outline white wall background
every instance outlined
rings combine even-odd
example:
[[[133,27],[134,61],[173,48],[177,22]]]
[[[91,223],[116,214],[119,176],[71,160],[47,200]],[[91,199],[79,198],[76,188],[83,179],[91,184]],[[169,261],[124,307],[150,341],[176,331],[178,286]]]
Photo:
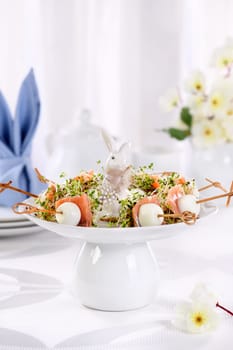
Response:
[[[210,52],[215,47],[221,45],[227,36],[233,36],[233,1],[229,0],[0,0],[0,87],[13,110],[20,84],[30,67],[34,67],[42,102],[41,120],[34,143],[34,158],[43,171],[50,160],[45,147],[46,134],[57,133],[74,123],[83,107],[92,110],[93,122],[106,127],[111,133],[132,141],[135,148],[154,148],[158,146],[171,147],[171,143],[166,135],[155,133],[154,128],[161,128],[170,124],[173,117],[161,114],[158,104],[158,97],[168,88],[178,84],[190,69],[203,66],[207,63]]]

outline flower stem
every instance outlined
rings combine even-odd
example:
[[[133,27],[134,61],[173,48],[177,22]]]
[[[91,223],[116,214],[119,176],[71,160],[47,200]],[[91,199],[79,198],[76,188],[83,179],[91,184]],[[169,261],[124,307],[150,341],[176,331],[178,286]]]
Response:
[[[216,305],[216,307],[218,307],[226,312],[230,315],[233,316],[233,312],[224,307],[217,302]]]

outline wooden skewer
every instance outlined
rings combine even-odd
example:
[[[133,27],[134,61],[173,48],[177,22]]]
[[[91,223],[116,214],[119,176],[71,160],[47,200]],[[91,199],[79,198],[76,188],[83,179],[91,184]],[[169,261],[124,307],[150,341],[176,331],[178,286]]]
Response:
[[[220,198],[226,197],[230,197],[233,196],[233,191],[230,191],[230,192],[216,196],[206,198],[198,200],[198,201],[195,202],[198,204],[203,203],[213,200]]]
[[[214,186],[211,184],[208,185],[204,186],[198,189],[199,192],[206,190]]]
[[[189,225],[191,225],[195,223],[197,218],[197,216],[193,213],[189,211],[185,211],[185,212],[177,214],[159,214],[158,217],[171,218],[178,218],[182,220],[185,223]]]
[[[100,221],[106,222],[110,222],[115,223],[118,221],[118,217],[102,217],[101,216]]]
[[[0,183],[0,192],[2,192],[7,189],[9,189],[26,195],[30,197],[37,198],[38,198],[38,196],[34,194],[27,191],[22,190],[13,186],[11,186],[12,181],[7,182],[9,183]]]
[[[38,180],[43,183],[54,183],[54,182],[48,179],[44,176],[42,175],[38,169],[38,168],[33,169],[35,170]]]
[[[210,184],[203,187],[198,190],[199,192],[203,191],[212,187],[216,187],[220,189],[224,192],[226,193],[227,191],[221,184],[221,183],[217,181],[213,181],[207,178],[205,180],[209,182],[210,182]]]
[[[17,214],[31,214],[37,212],[42,212],[54,215],[58,213],[61,214],[63,213],[61,211],[57,211],[52,209],[51,210],[42,208],[39,208],[27,203],[22,202],[18,202],[12,206],[12,210]],[[25,210],[19,211],[17,210],[21,207],[25,207]]]
[[[8,187],[9,186],[12,184],[12,181],[10,181],[6,183],[5,182],[4,187],[2,185],[2,188],[0,183],[0,193],[4,192]]]
[[[226,207],[228,207],[230,205],[231,197],[230,195],[229,195],[226,202]],[[233,192],[233,180],[231,183],[230,192]]]

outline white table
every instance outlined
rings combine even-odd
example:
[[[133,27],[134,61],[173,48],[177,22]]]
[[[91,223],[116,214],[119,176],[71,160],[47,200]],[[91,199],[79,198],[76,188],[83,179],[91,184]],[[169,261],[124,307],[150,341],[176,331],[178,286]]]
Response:
[[[172,327],[169,321],[163,320],[164,315],[172,311],[177,301],[185,299],[197,282],[205,281],[220,297],[220,302],[224,305],[233,310],[233,207],[227,209],[223,208],[219,213],[205,220],[194,228],[170,239],[152,242],[152,246],[156,254],[161,269],[161,284],[159,296],[152,305],[138,310],[123,312],[107,312],[95,311],[84,307],[69,293],[69,284],[71,279],[73,263],[81,246],[81,242],[67,239],[46,231],[31,235],[0,239],[0,349],[46,349],[55,347],[59,349],[170,349],[175,350],[186,349],[232,349],[233,339],[233,319],[224,315],[220,326],[215,332],[196,335],[184,333]],[[13,289],[15,278],[21,283],[21,288],[18,292]],[[1,283],[9,276],[9,294]]]

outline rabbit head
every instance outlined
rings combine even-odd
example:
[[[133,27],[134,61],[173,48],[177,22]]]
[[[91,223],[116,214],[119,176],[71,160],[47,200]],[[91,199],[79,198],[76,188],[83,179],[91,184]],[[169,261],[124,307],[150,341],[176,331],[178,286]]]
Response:
[[[130,164],[130,144],[128,143],[124,143],[119,147],[112,137],[104,130],[102,130],[102,135],[104,139],[106,145],[110,153],[107,159],[105,166],[105,172],[106,174],[120,176],[127,168]]]

